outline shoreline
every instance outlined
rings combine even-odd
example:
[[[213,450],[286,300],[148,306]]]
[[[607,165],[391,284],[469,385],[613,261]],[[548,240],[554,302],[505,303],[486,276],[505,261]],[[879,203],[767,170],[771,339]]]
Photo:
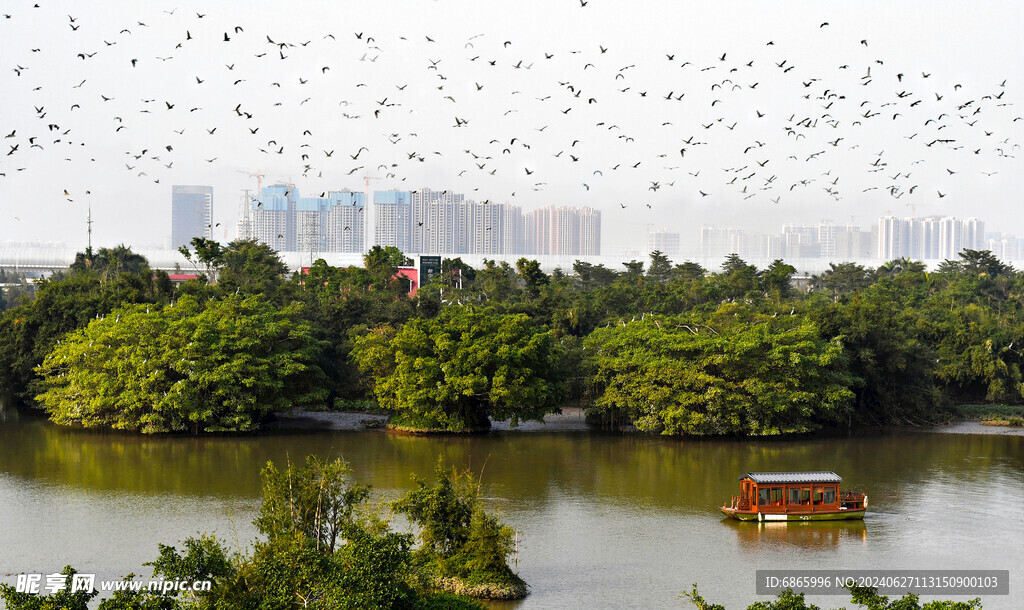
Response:
[[[951,423],[932,427],[930,431],[941,433],[956,434],[978,434],[993,435],[1024,436],[1024,428],[1018,427],[990,425],[977,420],[959,420]]]
[[[296,411],[290,414],[278,413],[274,422],[264,427],[265,430],[320,430],[353,431],[380,430],[388,431],[385,427],[387,415],[356,412]],[[544,423],[533,421],[520,422],[516,428],[512,428],[509,420],[492,422],[491,431],[512,432],[592,432],[603,431],[601,427],[585,422],[585,409],[578,407],[564,407],[561,414],[550,414],[544,417]],[[987,425],[975,420],[958,420],[951,423],[913,429],[927,432],[949,434],[974,434],[1024,436],[1024,428],[1016,427]],[[705,440],[710,437],[698,437]]]
[[[388,415],[353,412],[307,411],[296,410],[291,413],[275,413],[276,420],[263,427],[264,430],[328,430],[345,431],[386,430],[385,425]],[[601,428],[585,423],[585,409],[577,407],[564,407],[561,414],[550,414],[544,417],[544,422],[523,421],[515,428],[511,427],[510,420],[492,421],[491,431],[529,432],[536,431],[586,431],[597,430]]]

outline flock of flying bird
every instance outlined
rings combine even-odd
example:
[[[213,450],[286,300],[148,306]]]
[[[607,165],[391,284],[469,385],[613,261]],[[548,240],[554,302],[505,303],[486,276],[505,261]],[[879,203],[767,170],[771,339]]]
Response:
[[[324,30],[321,24],[308,24],[309,37],[299,39],[194,12],[145,8],[147,16],[112,25],[108,15],[60,15],[66,69],[55,71],[37,59],[50,51],[43,42],[5,57],[20,99],[30,99],[32,107],[0,116],[6,150],[0,158],[0,184],[37,163],[101,163],[147,183],[191,183],[190,175],[178,167],[200,161],[229,173],[258,164],[271,172],[337,188],[338,182],[377,179],[383,188],[447,188],[482,202],[523,200],[558,183],[572,194],[547,203],[642,210],[688,202],[721,205],[748,200],[772,206],[792,201],[860,202],[873,196],[901,200],[897,205],[929,205],[946,196],[965,172],[996,176],[1018,152],[1012,129],[1018,120],[1006,81],[981,84],[978,90],[920,69],[900,68],[873,53],[870,40],[832,41],[848,60],[823,69],[813,57],[790,56],[783,41],[763,40],[761,51],[743,56],[724,50],[686,57],[668,47],[638,56],[625,40],[547,50],[490,34],[461,35],[416,32]],[[0,28],[17,28],[48,7],[38,4],[0,15]],[[97,184],[53,185],[69,201],[102,188]],[[828,37],[829,22],[810,24],[802,35]],[[445,184],[414,184],[430,174]]]

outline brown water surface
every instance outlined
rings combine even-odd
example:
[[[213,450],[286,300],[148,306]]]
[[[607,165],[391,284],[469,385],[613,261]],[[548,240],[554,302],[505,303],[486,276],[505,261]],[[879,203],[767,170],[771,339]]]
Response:
[[[174,543],[198,532],[214,532],[240,547],[257,535],[251,523],[258,505],[259,469],[268,462],[302,461],[307,454],[345,457],[359,480],[373,484],[378,499],[393,499],[412,487],[411,474],[429,477],[439,456],[482,474],[487,504],[518,532],[518,570],[532,588],[521,608],[602,607],[689,607],[678,596],[696,582],[707,599],[741,609],[754,600],[756,569],[1009,569],[1011,596],[983,598],[985,608],[1019,608],[1024,595],[1020,555],[1024,542],[1024,436],[901,432],[836,438],[774,441],[697,441],[582,432],[499,432],[469,438],[400,436],[378,431],[352,432],[326,431],[279,432],[239,438],[151,437],[67,429],[8,411],[0,420],[0,582],[14,582],[3,574],[59,571],[66,563],[102,578],[132,573],[150,575],[141,564],[156,557],[157,543]],[[843,487],[867,492],[871,508],[864,522],[772,524],[746,524],[723,520],[715,508],[738,490],[737,475],[747,471],[834,470],[844,477]],[[823,607],[850,605],[847,597],[814,598]]]

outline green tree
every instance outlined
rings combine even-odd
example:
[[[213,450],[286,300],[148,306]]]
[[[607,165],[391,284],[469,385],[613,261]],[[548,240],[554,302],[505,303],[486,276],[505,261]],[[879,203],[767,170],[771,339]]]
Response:
[[[413,261],[404,255],[397,247],[391,246],[382,247],[375,244],[364,256],[364,265],[371,278],[373,289],[397,292],[400,288],[401,284],[395,277],[398,271],[399,267],[411,265]]]
[[[764,270],[758,276],[759,284],[766,296],[777,302],[781,301],[792,296],[792,292],[791,279],[796,270],[793,266],[785,263],[780,259],[776,259]]]
[[[1012,267],[1005,264],[995,257],[991,251],[985,250],[981,251],[968,249],[964,249],[958,255],[960,260],[956,261],[946,260],[940,265],[939,272],[947,272],[962,273],[975,276],[984,274],[991,277],[997,277],[1013,271]]]
[[[99,594],[97,590],[71,592],[69,586],[48,596],[36,594],[17,592],[14,586],[6,584],[0,584],[0,600],[11,610],[89,610],[89,602]],[[71,583],[71,578],[78,572],[70,566],[66,566],[60,573],[67,576],[67,582]]]
[[[622,276],[627,282],[627,283],[636,285],[642,282],[644,265],[643,261],[633,260],[622,264],[626,269]]]
[[[295,322],[296,308],[279,311],[259,297],[232,296],[202,304],[183,296],[173,307],[130,306],[113,312],[64,338],[37,368],[42,388],[36,398],[56,423],[132,430],[147,433],[188,431],[192,432],[249,431],[258,429],[261,421],[268,413],[298,405],[323,403],[327,392],[320,387],[321,371],[314,363],[320,347],[307,323]]]
[[[516,280],[516,270],[505,261],[497,262],[493,260],[484,259],[484,267],[477,272],[477,288],[486,300],[497,303],[502,303],[510,299],[519,292]]]
[[[457,306],[445,308],[435,319],[412,318],[397,331],[389,327],[381,327],[356,338],[353,354],[362,371],[373,379],[374,391],[380,405],[392,412],[392,424],[414,428],[461,432],[490,427],[490,419],[537,420],[560,407],[563,390],[559,367],[559,348],[552,334],[534,327],[526,315],[495,314],[491,310]]]
[[[657,283],[665,283],[670,279],[673,269],[671,260],[665,254],[658,250],[649,253],[650,263],[647,273],[647,278]]]
[[[602,264],[595,265],[582,261],[574,261],[573,270],[579,281],[581,289],[586,290],[598,287],[609,286],[617,279],[618,275],[614,270],[609,269]]]
[[[907,257],[904,257],[888,261],[876,269],[877,275],[883,275],[891,277],[903,273],[923,273],[925,269],[924,263],[919,261],[913,261]]]
[[[516,263],[516,268],[526,287],[527,292],[532,296],[538,296],[540,287],[549,284],[549,278],[540,268],[539,262],[535,260],[529,260],[525,258],[520,258]]]
[[[724,305],[711,316],[692,315],[675,317],[647,316],[641,320],[595,330],[584,343],[593,360],[589,365],[594,372],[595,412],[601,414],[624,413],[639,430],[677,435],[770,435],[809,431],[844,419],[853,397],[850,375],[846,374],[842,346],[822,339],[814,323],[789,317],[771,318],[735,305]]]
[[[179,253],[199,271],[204,275],[208,283],[213,284],[217,283],[219,272],[224,263],[224,250],[218,241],[202,237],[195,237],[191,240],[192,250],[183,245],[178,248]]]
[[[829,269],[812,279],[812,286],[829,291],[832,295],[834,303],[842,298],[869,287],[874,281],[874,272],[862,266],[852,262],[844,262],[842,263],[829,263]]]
[[[448,470],[441,458],[435,470],[436,482],[432,485],[414,477],[417,487],[400,500],[391,504],[394,509],[407,515],[411,521],[421,528],[419,548],[416,552],[416,559],[434,575],[436,583],[443,588],[460,589],[468,585],[497,585],[508,589],[510,596],[519,597],[525,594],[525,582],[515,574],[506,561],[513,549],[515,531],[484,510],[480,496],[480,484],[471,473]],[[448,579],[456,579],[457,583],[450,583]]]
[[[728,255],[722,266],[722,272],[714,276],[723,288],[723,295],[728,298],[736,299],[743,298],[747,293],[752,291],[756,288],[758,271],[756,267],[745,262],[736,253]]]
[[[28,387],[37,379],[34,369],[65,334],[83,326],[99,316],[104,315],[125,303],[151,303],[157,300],[148,264],[137,267],[124,268],[119,272],[104,275],[93,269],[57,274],[36,282],[35,298],[9,309],[0,316],[0,342],[5,346],[0,352],[0,385],[21,399],[31,401],[33,396]]]
[[[310,454],[302,467],[290,465],[282,472],[269,461],[261,473],[263,481],[263,501],[259,515],[254,523],[272,543],[282,537],[301,537],[312,543],[317,550],[333,553],[345,535],[345,531],[355,522],[354,510],[368,498],[370,491],[368,486],[351,483],[349,479],[352,470],[340,459],[325,461]]]
[[[674,278],[685,281],[699,280],[703,280],[707,272],[707,270],[699,264],[691,261],[687,261],[683,263],[675,265],[672,272]]]
[[[237,240],[230,242],[219,258],[220,265],[217,271],[217,281],[223,294],[228,294],[237,291],[243,294],[258,294],[273,299],[284,282],[288,267],[281,259],[279,254],[266,244],[254,239],[248,240]]]
[[[883,283],[854,294],[847,302],[825,306],[815,305],[808,308],[808,315],[819,327],[823,336],[841,343],[849,359],[849,367],[856,380],[853,386],[856,396],[850,422],[867,425],[919,423],[938,420],[941,397],[935,385],[936,357],[934,348],[920,338],[916,331],[921,318],[916,310],[898,302],[902,292],[887,278]]]
[[[84,252],[76,253],[75,260],[70,267],[71,271],[75,272],[91,270],[100,273],[103,279],[112,279],[122,273],[132,273],[139,274],[149,270],[147,258],[133,252],[129,246],[121,244],[113,248],[102,247],[95,254],[90,247]]]
[[[441,271],[447,285],[452,286],[457,286],[461,280],[463,287],[468,287],[464,285],[472,282],[476,279],[476,270],[462,260],[460,256],[455,258],[446,258],[442,260],[442,264]]]

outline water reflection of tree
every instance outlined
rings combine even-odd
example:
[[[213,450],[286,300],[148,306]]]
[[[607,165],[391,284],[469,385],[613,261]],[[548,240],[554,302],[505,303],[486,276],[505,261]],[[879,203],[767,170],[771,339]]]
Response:
[[[79,488],[146,493],[259,497],[259,470],[269,461],[299,463],[310,453],[322,457],[344,457],[352,466],[354,479],[372,484],[382,494],[412,489],[412,474],[429,479],[440,454],[456,468],[467,468],[483,477],[483,496],[499,501],[513,498],[518,508],[541,507],[563,496],[579,496],[595,501],[688,514],[706,514],[738,491],[737,476],[748,471],[833,470],[844,476],[843,488],[867,491],[875,510],[896,510],[916,495],[929,479],[946,477],[983,486],[993,478],[1024,470],[1024,445],[1019,439],[993,435],[896,434],[820,439],[746,441],[677,439],[632,435],[566,432],[511,432],[467,437],[394,435],[382,431],[277,433],[256,436],[203,438],[174,436],[145,437],[124,433],[67,429],[38,420],[25,419],[0,425],[0,472]]]

